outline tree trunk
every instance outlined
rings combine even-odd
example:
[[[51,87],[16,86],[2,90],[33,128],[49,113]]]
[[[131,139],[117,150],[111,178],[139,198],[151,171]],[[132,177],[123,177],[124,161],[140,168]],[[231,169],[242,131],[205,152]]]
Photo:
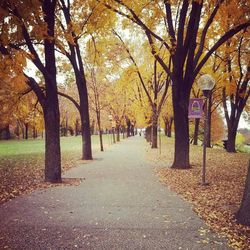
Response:
[[[128,118],[126,124],[127,122],[127,137],[130,137],[131,133],[130,135],[131,129],[131,123],[129,119]]]
[[[150,126],[146,127],[145,135],[146,139],[147,142],[151,142],[152,132],[151,133],[152,127],[153,126]]]
[[[81,125],[82,143],[82,159],[85,160],[91,160],[94,158],[92,158],[91,141],[91,136],[89,122],[87,126],[85,120],[85,119],[82,114],[81,117]],[[85,123],[85,127],[84,125]]]
[[[44,41],[45,67],[48,73],[49,74],[44,74],[45,84],[46,97],[46,101],[43,107],[45,127],[45,181],[54,182],[61,182],[61,162],[60,139],[60,118],[58,98],[57,89],[56,70],[55,47],[55,41],[47,38]],[[48,31],[48,36],[54,37],[55,17],[55,9],[56,1],[46,0],[43,3],[44,19],[47,25]]]
[[[236,214],[236,218],[238,222],[245,225],[250,226],[250,161],[249,159],[248,170],[245,185],[245,187],[241,204],[239,211]]]
[[[169,126],[167,133],[167,137],[171,137],[172,135],[172,129],[173,121],[173,117],[170,117]]]
[[[237,130],[232,128],[233,129],[228,129],[228,139],[226,148],[227,152],[236,152],[235,144],[237,132]]]
[[[193,138],[194,140],[193,141],[193,145],[198,145],[198,140],[199,130],[200,118],[195,118],[195,126]]]
[[[116,128],[117,133],[116,136],[116,141],[119,142],[120,142],[120,125],[117,125]]]
[[[36,139],[36,128],[35,127],[31,128],[34,129],[32,131],[33,139]]]
[[[152,126],[151,132],[152,130],[152,143],[151,148],[157,148],[157,126],[158,125],[154,124]]]
[[[93,160],[92,156],[91,139],[90,122],[89,115],[89,110],[88,99],[87,88],[85,80],[81,79],[78,78],[77,83],[80,100],[80,109],[81,121],[82,141],[82,159],[85,160]]]
[[[158,117],[156,113],[157,112],[155,108],[153,111],[152,120],[152,130],[151,128],[152,136],[152,143],[151,148],[157,148],[157,131],[158,121]]]
[[[93,119],[91,123],[90,130],[91,135],[94,135],[95,131],[95,120]]]
[[[164,129],[164,133],[166,137],[168,133],[167,125],[165,121],[164,122],[165,128]]]
[[[6,127],[0,130],[0,136],[1,138],[1,134],[2,132],[2,137],[4,140],[8,140],[11,139],[11,135],[9,125],[6,126]]]
[[[28,123],[25,123],[25,138],[27,141],[28,137],[28,133],[29,127]]]
[[[104,150],[103,141],[103,133],[101,129],[99,132],[99,135],[100,145],[100,149],[103,153]]]
[[[101,127],[101,120],[100,115],[101,117],[100,111],[98,111],[96,112],[97,122],[99,133],[100,147],[101,152],[102,151],[104,151],[103,142],[103,138],[102,134],[103,135]]]
[[[166,115],[165,117],[163,117],[165,127],[164,132],[165,132],[165,136],[170,137],[172,136],[172,131],[173,117],[168,118]]]
[[[79,121],[80,120],[76,119],[75,126],[75,136],[78,136],[79,134]]]
[[[115,129],[116,128],[112,127],[112,131],[113,143],[115,144],[116,143],[115,134]]]
[[[135,135],[135,128],[133,124],[132,123],[131,128],[130,134],[133,136]]]
[[[125,127],[123,125],[122,130],[123,139],[125,139]]]
[[[25,139],[25,127],[22,123],[21,129],[22,133],[22,139]]]
[[[47,106],[44,110],[45,133],[45,181],[52,182],[61,182],[61,162],[60,141],[60,125],[59,127],[60,121],[59,110],[58,105],[56,105],[57,101],[58,101],[57,97],[57,93],[55,93],[54,100],[51,100],[51,103],[47,105]]]
[[[173,82],[172,91],[172,95],[174,114],[175,142],[175,146],[174,161],[172,165],[172,169],[173,168],[185,169],[190,168],[189,157],[189,131],[188,112],[189,94],[187,89],[183,87],[188,83],[177,82],[181,80],[176,79],[177,83]]]
[[[68,112],[66,112],[65,117],[65,135],[67,138],[68,134]]]
[[[17,119],[16,128],[16,134],[18,137],[19,140],[20,138],[20,128],[18,120]]]

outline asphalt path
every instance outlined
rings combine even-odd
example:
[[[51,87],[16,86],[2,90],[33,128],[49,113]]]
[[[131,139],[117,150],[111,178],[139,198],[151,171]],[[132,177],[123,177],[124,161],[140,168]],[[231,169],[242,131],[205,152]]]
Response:
[[[114,249],[191,249],[228,249],[225,239],[209,231],[204,223],[192,210],[192,205],[184,201],[160,182],[154,172],[154,168],[150,162],[146,161],[146,151],[147,145],[142,137],[138,136],[124,140],[118,144],[110,146],[107,151],[98,153],[93,161],[82,164],[66,173],[64,177],[71,178],[84,178],[79,186],[61,186],[35,191],[31,194],[19,197],[0,206],[0,249],[103,249],[107,250]]]

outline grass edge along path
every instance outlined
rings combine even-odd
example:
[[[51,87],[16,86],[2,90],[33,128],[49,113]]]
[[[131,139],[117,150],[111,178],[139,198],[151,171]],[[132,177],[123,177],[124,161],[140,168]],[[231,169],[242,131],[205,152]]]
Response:
[[[179,194],[187,201],[193,204],[194,211],[203,219],[210,229],[228,238],[228,245],[235,249],[250,249],[250,227],[237,224],[234,218],[234,213],[238,210],[242,197],[245,181],[248,162],[249,158],[249,154],[243,153],[234,153],[230,154],[221,149],[207,149],[207,179],[210,185],[205,187],[200,185],[201,179],[202,157],[202,147],[190,145],[190,155],[191,169],[185,170],[170,169],[170,165],[173,161],[174,145],[173,139],[162,138],[161,155],[158,150],[147,149],[149,160],[153,162],[155,170],[161,181],[171,189]],[[210,242],[208,238],[207,244]]]
[[[16,140],[0,141],[0,204],[8,201],[18,196],[29,193],[37,189],[60,185],[79,185],[82,180],[80,179],[63,179],[61,184],[53,184],[44,182],[44,139],[31,139],[29,140]],[[69,169],[85,162],[86,161],[81,160],[81,136],[77,137],[73,136],[71,137],[61,137],[62,174]],[[99,150],[99,136],[95,134],[92,138],[92,146],[93,154]],[[111,144],[109,135],[104,135],[104,151]]]

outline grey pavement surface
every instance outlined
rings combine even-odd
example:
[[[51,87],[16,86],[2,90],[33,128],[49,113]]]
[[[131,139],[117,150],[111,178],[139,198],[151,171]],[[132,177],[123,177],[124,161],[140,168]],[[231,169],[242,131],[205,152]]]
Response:
[[[120,143],[109,147],[106,152],[97,154],[95,160],[81,165],[67,172],[65,178],[86,178],[79,186],[62,186],[36,191],[29,195],[19,197],[0,206],[0,249],[114,249],[228,249],[225,239],[207,231],[205,224],[192,210],[191,205],[183,201],[179,196],[172,192],[164,185],[160,183],[154,173],[153,166],[145,160],[146,146],[143,138],[138,136],[124,140]]]

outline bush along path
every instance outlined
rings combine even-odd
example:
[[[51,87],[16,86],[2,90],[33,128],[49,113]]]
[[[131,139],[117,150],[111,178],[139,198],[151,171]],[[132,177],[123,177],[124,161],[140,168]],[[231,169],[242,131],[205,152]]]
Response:
[[[93,161],[84,163],[75,168],[68,171],[64,177],[83,180],[78,186],[60,186],[35,191],[31,194],[17,198],[5,203],[0,206],[0,249],[123,249],[228,249],[224,238],[210,232],[202,220],[193,212],[190,203],[184,202],[181,198],[159,182],[154,173],[153,166],[145,160],[145,144],[144,139],[138,136],[124,141],[118,145],[114,145],[105,152],[97,154],[97,158]]]

